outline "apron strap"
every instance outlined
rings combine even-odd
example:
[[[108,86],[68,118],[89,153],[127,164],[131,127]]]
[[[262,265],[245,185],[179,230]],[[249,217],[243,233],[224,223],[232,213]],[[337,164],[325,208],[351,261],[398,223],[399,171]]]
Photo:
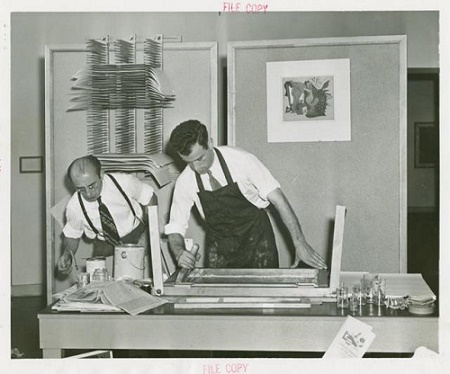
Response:
[[[214,148],[218,156],[219,161],[227,181],[227,184],[231,184],[234,182],[231,176],[230,172],[226,163],[221,152],[216,148]]]
[[[199,174],[195,172],[195,175],[198,187],[200,191],[200,192],[204,192],[205,191],[203,183]]]
[[[221,152],[216,148],[214,148],[218,157],[219,162],[221,166],[223,172],[227,181],[227,185],[233,184],[233,180],[232,178],[228,167]],[[205,191],[202,179],[198,173],[195,173],[196,178],[198,187],[199,187],[200,192],[204,192]]]

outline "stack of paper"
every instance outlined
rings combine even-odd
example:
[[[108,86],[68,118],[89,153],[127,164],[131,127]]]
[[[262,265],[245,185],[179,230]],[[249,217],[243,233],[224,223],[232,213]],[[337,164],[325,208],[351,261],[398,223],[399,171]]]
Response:
[[[122,309],[114,306],[100,303],[73,302],[57,302],[52,308],[53,310],[62,311],[67,311],[88,312],[122,312]]]
[[[409,298],[426,299],[431,298],[435,299],[436,297],[430,288],[424,280],[421,274],[381,274],[379,275],[386,278],[386,297],[402,297],[409,296]]]
[[[76,72],[72,78],[74,82],[72,88],[74,95],[69,101],[73,104],[67,109],[70,111],[93,109],[105,110],[112,109],[135,109],[172,108],[176,96],[172,93],[163,93],[161,90],[162,87],[158,78],[159,74],[155,69],[148,65],[142,64],[94,64],[86,66]]]
[[[435,299],[436,297],[430,288],[424,280],[421,274],[390,273],[380,273],[379,276],[386,279],[386,297],[415,297],[420,299],[424,298],[426,299],[431,298]],[[358,284],[366,272],[340,272],[340,281],[350,288],[353,284]]]
[[[140,153],[115,154],[109,153],[97,154],[94,156],[97,157],[101,163],[103,171],[109,172],[137,172],[142,171],[152,175],[160,187],[164,186],[177,178],[179,174],[175,168],[169,166],[173,165],[173,161],[170,157],[163,153],[148,154]]]

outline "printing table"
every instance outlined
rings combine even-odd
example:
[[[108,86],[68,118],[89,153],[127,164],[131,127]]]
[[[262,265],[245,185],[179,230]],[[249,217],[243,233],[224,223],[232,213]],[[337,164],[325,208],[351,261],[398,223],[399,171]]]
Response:
[[[391,353],[411,353],[421,345],[438,352],[438,313],[428,316],[413,315],[406,310],[393,310],[366,304],[359,311],[352,313],[347,309],[337,309],[335,303],[325,303],[320,305],[313,305],[309,308],[289,309],[198,309],[189,310],[175,309],[173,304],[167,304],[137,316],[132,316],[125,313],[96,313],[60,312],[52,311],[50,305],[38,314],[40,334],[40,347],[43,351],[43,358],[63,358],[64,349],[106,349],[169,350],[246,351],[314,352],[324,352],[328,348],[345,319],[349,314],[372,326],[376,337],[368,352]]]

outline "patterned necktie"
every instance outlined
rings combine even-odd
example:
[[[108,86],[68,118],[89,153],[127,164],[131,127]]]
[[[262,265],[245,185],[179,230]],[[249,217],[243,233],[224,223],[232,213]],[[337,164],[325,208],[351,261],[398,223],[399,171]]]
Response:
[[[113,245],[117,245],[121,243],[119,234],[118,233],[117,228],[111,215],[111,214],[105,204],[101,200],[101,196],[97,200],[99,204],[100,219],[103,231],[103,234],[107,242]]]
[[[214,191],[221,188],[222,186],[218,180],[213,176],[210,170],[207,170],[207,174],[208,174],[211,186],[213,191]]]

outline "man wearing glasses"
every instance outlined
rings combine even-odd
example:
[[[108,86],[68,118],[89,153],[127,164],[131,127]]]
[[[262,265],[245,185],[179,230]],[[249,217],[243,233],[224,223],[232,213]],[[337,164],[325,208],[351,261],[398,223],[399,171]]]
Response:
[[[90,155],[73,160],[68,169],[68,176],[76,191],[68,202],[66,209],[66,223],[63,229],[63,240],[62,245],[63,251],[57,265],[58,270],[64,274],[70,274],[72,267],[72,259],[78,248],[83,233],[90,239],[95,240],[94,249],[94,256],[109,256],[113,254],[115,245],[132,244],[146,245],[147,241],[144,206],[148,205],[154,194],[153,188],[130,174],[118,173],[106,174],[101,171],[101,164],[96,157]]]

